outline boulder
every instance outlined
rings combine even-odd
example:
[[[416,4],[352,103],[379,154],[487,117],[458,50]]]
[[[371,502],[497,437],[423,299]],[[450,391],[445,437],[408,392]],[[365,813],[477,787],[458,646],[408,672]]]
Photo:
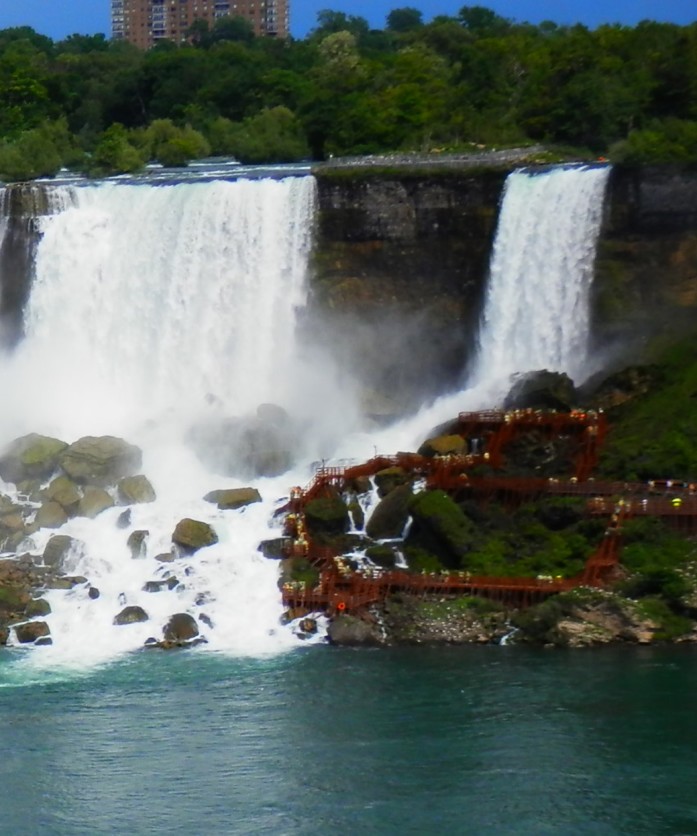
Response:
[[[80,555],[84,550],[84,544],[80,541],[67,535],[52,535],[49,539],[44,550],[42,560],[45,565],[57,569],[63,569],[65,560],[70,555]]]
[[[113,620],[113,624],[118,626],[143,622],[150,620],[144,609],[139,606],[127,606],[116,615]]]
[[[310,501],[305,505],[305,518],[308,530],[312,535],[321,535],[334,536],[345,533],[350,529],[350,519],[347,505],[341,497],[335,490],[331,489],[327,495]]]
[[[102,488],[90,485],[85,485],[82,498],[79,504],[77,515],[93,519],[105,510],[115,505],[114,500],[107,491]]]
[[[13,441],[4,451],[0,457],[0,476],[4,481],[17,484],[25,480],[44,480],[51,476],[57,467],[59,455],[69,446],[64,442],[51,437],[34,434],[29,434]]]
[[[64,472],[78,484],[88,484],[104,487],[115,484],[121,478],[134,474],[141,468],[142,456],[140,449],[120,438],[109,436],[94,437],[88,436],[80,439],[65,449],[60,455],[58,461]]]
[[[366,534],[373,539],[390,539],[402,537],[409,516],[409,505],[413,496],[411,484],[404,484],[396,487],[378,503],[368,521],[366,528]]]
[[[443,490],[422,491],[413,497],[410,504],[412,524],[405,542],[408,546],[425,551],[436,556],[444,567],[451,569],[458,569],[462,567],[464,558],[474,542],[476,534],[476,526],[457,504]]]
[[[63,509],[67,515],[71,517],[76,515],[79,510],[79,505],[82,498],[82,493],[76,484],[64,474],[54,479],[45,490],[44,494],[47,499],[58,503]]]
[[[188,518],[184,518],[176,526],[172,536],[172,541],[186,553],[192,553],[200,549],[214,544],[218,542],[218,537],[213,528],[208,523]]]
[[[52,609],[50,604],[45,598],[39,598],[37,599],[33,599],[26,604],[25,614],[28,618],[33,618],[45,616],[51,613]]]
[[[292,543],[292,538],[288,537],[281,537],[262,541],[258,546],[258,550],[268,559],[283,559],[288,552]]]
[[[37,511],[33,523],[26,529],[31,533],[41,528],[57,529],[63,526],[68,520],[68,516],[62,506],[57,502],[51,500],[43,504]]]
[[[393,489],[397,486],[409,482],[411,479],[410,475],[400,467],[394,466],[378,471],[374,478],[379,497],[384,497]]]
[[[213,490],[204,496],[205,501],[217,504],[217,507],[222,510],[235,510],[246,506],[253,503],[261,502],[262,498],[257,489],[252,487],[247,487],[243,488]]]
[[[48,625],[45,621],[33,621],[14,625],[15,635],[19,643],[23,644],[32,643],[39,639],[50,635],[50,629]]]
[[[146,557],[147,539],[149,535],[149,530],[136,530],[131,532],[127,540],[127,545],[133,559],[140,559]]]
[[[505,409],[529,409],[555,410],[563,412],[568,412],[578,404],[578,394],[573,382],[565,373],[541,370],[517,375],[514,383],[505,399],[504,404]]]
[[[418,449],[418,454],[427,457],[454,455],[459,455],[467,452],[465,439],[461,436],[456,434],[442,435],[427,439]]]
[[[125,477],[118,482],[117,488],[119,503],[127,505],[140,504],[154,502],[156,499],[156,494],[151,484],[145,475],[137,475]]]
[[[171,616],[169,620],[163,629],[163,637],[166,642],[173,642],[177,643],[190,641],[199,635],[199,630],[195,619],[189,613],[178,613]]]
[[[118,517],[116,522],[117,528],[124,529],[129,527],[131,523],[131,517],[132,515],[130,507],[121,513]]]
[[[327,632],[330,643],[345,646],[380,646],[383,642],[378,626],[349,615],[341,615],[331,620]]]

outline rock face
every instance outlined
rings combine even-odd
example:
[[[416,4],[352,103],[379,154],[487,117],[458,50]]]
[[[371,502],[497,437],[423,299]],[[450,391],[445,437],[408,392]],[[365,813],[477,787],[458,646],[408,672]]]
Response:
[[[401,537],[409,517],[409,506],[413,496],[411,484],[398,485],[378,503],[370,517],[366,526],[366,534],[374,540]]]
[[[518,375],[504,403],[504,409],[533,409],[554,410],[562,412],[568,412],[578,404],[578,396],[573,381],[564,373],[542,370]]]

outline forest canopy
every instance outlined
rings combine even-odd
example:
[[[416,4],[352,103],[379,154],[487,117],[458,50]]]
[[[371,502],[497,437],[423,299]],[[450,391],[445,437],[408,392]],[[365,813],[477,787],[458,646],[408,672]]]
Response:
[[[173,166],[211,154],[232,156],[243,162],[286,162],[371,153],[467,151],[475,147],[527,146],[537,143],[627,163],[697,162],[697,23],[686,26],[643,21],[634,27],[608,24],[591,30],[581,25],[531,24],[507,19],[482,6],[463,6],[456,16],[438,16],[427,22],[419,8],[399,6],[388,13],[383,29],[371,29],[364,18],[326,9],[318,14],[316,27],[305,39],[278,40],[256,37],[244,19],[224,18],[212,28],[197,20],[185,45],[163,42],[145,53],[127,43],[77,34],[57,43],[28,27],[0,30],[0,179],[13,180],[49,175],[64,166],[96,174],[134,171],[151,159]]]

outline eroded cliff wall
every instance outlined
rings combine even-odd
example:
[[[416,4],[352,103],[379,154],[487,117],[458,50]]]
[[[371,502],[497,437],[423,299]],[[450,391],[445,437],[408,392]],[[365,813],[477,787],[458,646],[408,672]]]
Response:
[[[461,379],[474,346],[503,185],[509,169],[500,170],[374,173],[363,170],[325,175],[318,173],[319,210],[311,308],[333,329],[335,347],[361,368],[369,385],[397,397],[438,388]],[[697,325],[697,171],[673,167],[615,168],[609,182],[593,292],[593,338],[600,363],[617,364],[636,359],[656,335],[676,336]]]
[[[384,174],[365,171],[318,177],[319,209],[312,287],[312,308],[332,330],[334,347],[358,367],[370,386],[399,399],[408,400],[413,395],[434,392],[461,379],[473,347],[501,195],[507,172],[502,169],[496,171]]]

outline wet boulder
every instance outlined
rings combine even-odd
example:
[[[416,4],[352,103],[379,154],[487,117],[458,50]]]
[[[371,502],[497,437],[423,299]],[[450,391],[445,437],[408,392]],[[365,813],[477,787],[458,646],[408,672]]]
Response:
[[[517,375],[515,380],[504,402],[504,409],[529,409],[554,410],[562,412],[569,412],[578,404],[579,398],[578,393],[571,378],[565,373],[542,370]]]
[[[84,544],[80,541],[67,535],[62,535],[58,534],[50,537],[44,549],[42,560],[45,565],[57,569],[64,569],[68,558],[73,556],[78,557],[84,552]]]
[[[446,492],[438,490],[420,492],[410,501],[410,513],[412,517],[412,524],[405,542],[409,546],[426,552],[436,556],[444,567],[451,569],[459,569],[463,564],[463,560],[475,541],[477,529],[474,523]]]
[[[76,484],[65,475],[61,475],[52,480],[43,493],[47,499],[58,503],[69,517],[75,516],[79,511],[79,505],[82,498],[82,493]]]
[[[109,493],[102,488],[90,485],[85,485],[82,497],[79,504],[77,515],[93,519],[95,518],[105,510],[111,507],[115,504],[113,499]]]
[[[220,510],[235,510],[246,506],[250,504],[257,503],[262,501],[261,495],[257,489],[252,487],[214,490],[204,496],[204,500],[211,503],[215,503]]]
[[[42,528],[56,529],[62,527],[68,520],[68,516],[62,506],[56,501],[50,500],[41,505],[37,511],[33,522],[27,528],[28,533],[32,533]]]
[[[305,505],[305,519],[309,532],[314,535],[321,535],[334,536],[346,533],[350,527],[350,520],[347,505],[339,494],[331,488],[326,495],[310,501]]]
[[[377,625],[349,615],[340,615],[331,620],[327,632],[330,643],[343,646],[375,646],[383,644],[383,640]]]
[[[467,452],[465,439],[461,436],[457,434],[449,434],[436,436],[428,439],[418,448],[418,454],[427,457],[455,455],[460,455]]]
[[[59,463],[64,472],[74,481],[79,484],[88,484],[104,487],[115,484],[123,477],[133,475],[141,468],[142,456],[140,449],[120,438],[112,436],[104,436],[98,437],[88,436],[80,439],[65,449],[59,456]]]
[[[45,598],[36,598],[38,599],[33,599],[28,602],[25,609],[25,614],[27,618],[35,618],[45,616],[51,613],[52,609],[50,604]]]
[[[146,556],[147,540],[150,532],[147,530],[136,530],[131,532],[127,540],[127,546],[133,559],[141,559]]]
[[[399,485],[405,484],[411,481],[411,476],[401,467],[395,466],[380,470],[376,473],[374,478],[379,497],[383,498],[392,490]]]
[[[366,525],[366,534],[373,539],[391,539],[401,537],[409,517],[409,505],[413,496],[411,484],[404,484],[396,487],[377,504]]]
[[[45,621],[32,621],[14,625],[15,635],[19,643],[24,644],[33,643],[40,639],[50,635],[50,629],[48,625]]]
[[[212,545],[218,542],[218,537],[212,526],[205,522],[188,518],[183,518],[176,526],[172,536],[173,542],[185,553],[191,554],[202,548]]]
[[[0,476],[4,481],[17,484],[27,480],[43,480],[49,478],[57,468],[59,456],[68,446],[65,442],[51,437],[34,434],[30,434],[15,440],[5,449],[0,457]]]
[[[189,613],[177,613],[172,615],[163,629],[163,637],[166,642],[180,643],[189,641],[195,638],[199,635],[199,630],[195,619]]]
[[[120,626],[135,623],[141,623],[149,620],[149,617],[143,608],[139,606],[128,606],[123,609],[113,618],[113,625]]]
[[[279,560],[284,558],[288,553],[292,545],[292,538],[288,537],[277,538],[261,541],[257,549],[268,559],[275,559]]]
[[[156,493],[150,482],[144,474],[125,477],[118,482],[117,487],[118,498],[120,504],[127,505],[150,503],[156,501]]]

